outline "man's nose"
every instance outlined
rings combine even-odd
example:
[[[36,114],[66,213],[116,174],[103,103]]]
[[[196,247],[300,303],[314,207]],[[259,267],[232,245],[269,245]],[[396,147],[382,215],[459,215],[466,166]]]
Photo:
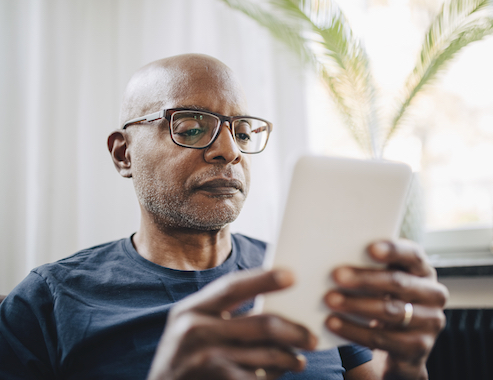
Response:
[[[226,122],[221,125],[219,130],[218,135],[214,141],[205,151],[204,157],[206,161],[215,163],[219,161],[223,161],[226,163],[238,163],[241,159],[241,153],[235,141],[231,132],[231,127],[229,122]]]

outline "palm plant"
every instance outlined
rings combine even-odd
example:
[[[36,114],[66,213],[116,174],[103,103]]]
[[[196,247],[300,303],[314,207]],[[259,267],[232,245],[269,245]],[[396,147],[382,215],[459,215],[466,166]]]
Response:
[[[221,0],[232,8],[241,11],[269,30],[273,36],[284,43],[308,65],[312,67],[326,85],[350,133],[366,155],[379,159],[382,155],[385,147],[402,124],[415,97],[433,82],[460,50],[472,42],[477,41],[493,32],[493,0],[451,0],[444,4],[427,31],[421,50],[414,69],[409,75],[402,91],[397,97],[395,104],[395,113],[386,123],[382,123],[376,104],[376,88],[371,72],[368,57],[362,45],[351,29],[349,23],[335,2],[330,0]]]

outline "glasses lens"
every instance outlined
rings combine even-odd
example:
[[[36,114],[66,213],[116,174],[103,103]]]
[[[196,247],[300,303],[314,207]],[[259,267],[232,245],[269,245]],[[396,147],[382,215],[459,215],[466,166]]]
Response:
[[[253,118],[243,118],[234,121],[233,125],[235,133],[235,137],[237,144],[241,151],[248,153],[256,153],[261,151],[265,148],[269,134],[269,126],[265,121]]]
[[[219,123],[219,119],[212,115],[205,114],[200,112],[188,111],[176,111],[171,118],[171,130],[174,140],[180,145],[198,148],[207,146],[212,140],[216,129]]]

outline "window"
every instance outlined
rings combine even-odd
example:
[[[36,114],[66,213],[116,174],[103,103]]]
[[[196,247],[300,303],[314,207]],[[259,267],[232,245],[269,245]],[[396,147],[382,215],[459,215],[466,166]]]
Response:
[[[431,252],[450,253],[461,256],[478,253],[478,244],[482,245],[481,251],[484,258],[488,256],[493,222],[493,89],[493,35],[463,49],[440,78],[426,91],[416,99],[408,115],[408,120],[384,151],[384,158],[408,162],[418,174],[423,191],[425,229],[429,232],[425,239],[425,245],[431,244]],[[353,1],[338,2],[349,20],[356,35],[362,39],[368,53],[380,97],[379,108],[385,118],[392,110],[392,103],[414,65],[423,39],[428,26],[443,2],[418,0],[395,0]],[[309,123],[311,130],[311,149],[316,153],[357,157],[364,156],[346,131],[325,89],[314,76],[309,76],[307,87]],[[453,248],[446,242],[461,240],[460,249]]]

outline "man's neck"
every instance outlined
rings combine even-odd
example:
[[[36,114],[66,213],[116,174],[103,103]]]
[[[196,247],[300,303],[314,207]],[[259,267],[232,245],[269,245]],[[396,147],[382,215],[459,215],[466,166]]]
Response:
[[[169,268],[181,270],[201,270],[213,268],[223,263],[228,257],[232,249],[231,238],[228,225],[219,230],[213,231],[207,231],[179,228],[158,228],[156,224],[147,222],[144,218],[138,231],[133,237],[133,244],[137,252],[146,259],[154,263]]]

